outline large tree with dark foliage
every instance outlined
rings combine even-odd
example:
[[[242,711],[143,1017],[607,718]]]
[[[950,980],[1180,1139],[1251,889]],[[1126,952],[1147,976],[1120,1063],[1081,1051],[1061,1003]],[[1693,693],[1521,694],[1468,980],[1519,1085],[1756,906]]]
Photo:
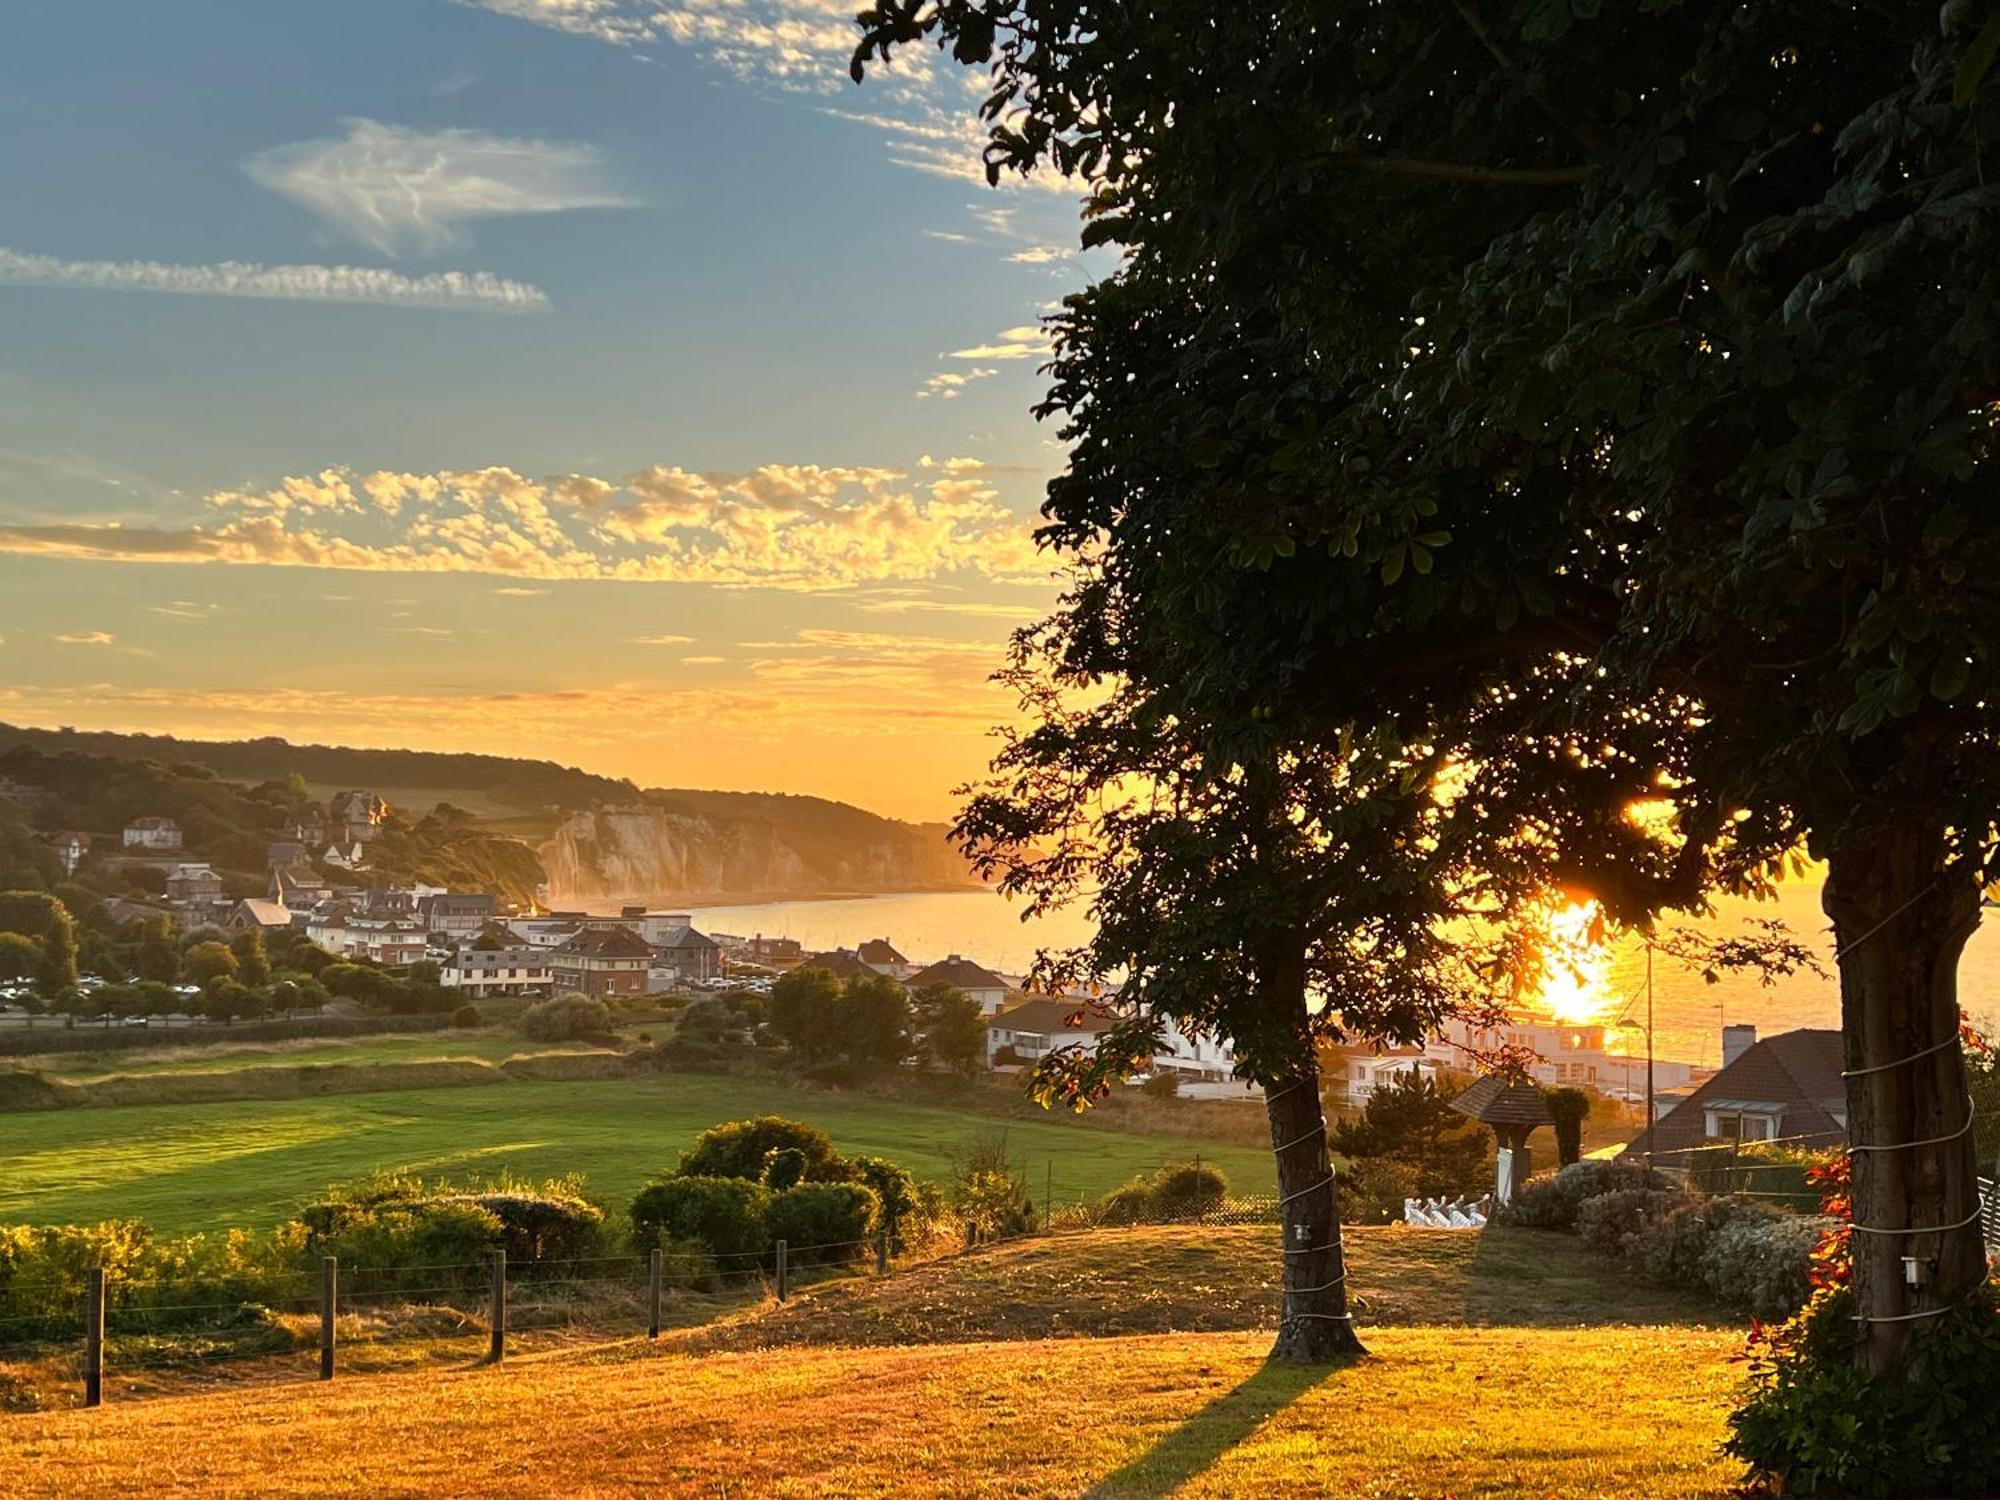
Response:
[[[1121,247],[1120,268],[1059,314],[1050,410],[1065,415],[1073,462],[1049,490],[1047,539],[1091,560],[1093,588],[1214,725],[1257,715],[1289,732],[1317,724],[1433,722],[1524,693],[1595,795],[1663,804],[1647,858],[1620,866],[1558,848],[1550,857],[1631,920],[1770,880],[1802,845],[1827,862],[1826,908],[1839,942],[1854,1173],[1857,1357],[1877,1375],[1903,1366],[1983,1282],[1954,971],[1993,861],[2000,787],[1994,654],[2000,546],[1991,450],[2000,396],[2000,87],[1990,76],[2000,24],[1975,4],[1542,0],[1415,0],[1396,6],[1051,0],[882,0],[863,17],[856,72],[900,46],[938,42],[991,71],[989,172],[1054,167],[1089,184],[1089,240]],[[1568,798],[1505,715],[1506,733],[1469,747],[1484,775]]]

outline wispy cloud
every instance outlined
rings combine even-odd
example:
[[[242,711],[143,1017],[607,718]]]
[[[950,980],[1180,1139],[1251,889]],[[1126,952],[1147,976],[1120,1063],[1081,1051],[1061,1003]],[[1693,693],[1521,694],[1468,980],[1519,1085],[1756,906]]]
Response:
[[[447,271],[413,277],[385,269],[319,264],[271,265],[237,262],[178,264],[138,260],[119,261],[63,259],[0,247],[0,284],[106,291],[136,291],[192,295],[478,311],[535,312],[546,310],[550,300],[538,287],[481,271]]]
[[[680,663],[685,666],[707,666],[722,665],[727,662],[727,658],[719,655],[690,655],[680,657]]]
[[[532,587],[504,586],[492,590],[497,596],[515,598],[544,597],[549,592],[546,588]]]
[[[676,634],[657,634],[632,637],[632,644],[659,646],[694,644],[696,637]]]
[[[1004,329],[994,341],[950,352],[946,357],[963,360],[1015,360],[1046,357],[1054,353],[1046,330],[1040,326],[1031,324]]]
[[[687,582],[816,592],[966,574],[1004,581],[1046,581],[1051,569],[1036,555],[1028,522],[1007,507],[982,472],[955,466],[917,480],[896,469],[776,464],[741,473],[697,472],[656,464],[613,480],[574,474],[533,480],[503,466],[425,474],[337,469],[287,478],[265,489],[215,492],[206,499],[219,524],[183,527],[80,523],[0,525],[0,552],[91,560],[235,564],[409,573],[483,573],[536,582],[571,579]]]
[[[53,637],[57,642],[70,645],[107,646],[115,644],[116,638],[112,633],[98,630],[78,632],[58,632]]]
[[[994,376],[998,371],[989,367],[976,367],[965,372],[938,371],[929,376],[917,393],[918,399],[928,399],[934,396],[946,400],[956,399],[964,387],[976,381]]]
[[[484,218],[633,206],[637,200],[611,186],[596,148],[584,144],[501,137],[465,130],[420,131],[360,118],[348,121],[346,136],[275,147],[250,157],[244,168],[255,182],[294,201],[338,229],[384,253],[435,252],[459,242],[464,223]]]

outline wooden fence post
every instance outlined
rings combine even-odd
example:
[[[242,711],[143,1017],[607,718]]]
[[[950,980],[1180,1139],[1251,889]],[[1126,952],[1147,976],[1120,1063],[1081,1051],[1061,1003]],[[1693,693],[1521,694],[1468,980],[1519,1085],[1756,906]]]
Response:
[[[776,1296],[778,1301],[782,1302],[786,1300],[788,1292],[788,1242],[783,1239],[778,1239],[775,1246]]]
[[[663,1250],[655,1247],[649,1254],[649,1338],[656,1339],[660,1335],[663,1273]]]
[[[90,1408],[101,1406],[106,1293],[106,1273],[102,1266],[94,1266],[88,1271],[84,1377],[84,1406]]]
[[[489,1361],[497,1363],[503,1359],[505,1346],[507,1310],[506,1303],[506,1253],[504,1249],[492,1251],[491,1298],[489,1318],[490,1336]]]
[[[323,1256],[321,1263],[320,1311],[320,1346],[319,1379],[328,1382],[334,1378],[335,1367],[338,1264],[336,1256]]]
[[[887,1275],[889,1270],[889,1231],[882,1227],[878,1232],[876,1246],[876,1267],[878,1275]]]

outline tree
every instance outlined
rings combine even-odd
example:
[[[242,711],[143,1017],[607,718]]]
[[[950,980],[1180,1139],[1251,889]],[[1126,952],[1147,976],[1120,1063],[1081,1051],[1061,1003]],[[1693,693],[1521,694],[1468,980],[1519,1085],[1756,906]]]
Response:
[[[0,979],[11,980],[34,979],[42,968],[41,946],[33,939],[17,932],[0,932]]]
[[[769,1025],[800,1057],[815,1059],[833,1054],[838,1049],[832,1036],[842,997],[840,982],[829,970],[814,965],[790,970],[775,981],[770,991]]]
[[[908,993],[898,981],[882,974],[850,976],[838,1004],[836,1045],[852,1062],[869,1067],[894,1066],[910,1055],[911,1008]]]
[[[239,960],[228,944],[217,940],[207,940],[195,944],[182,955],[182,970],[185,980],[206,990],[216,981],[225,980],[236,981],[239,971]]]
[[[1543,1097],[1554,1123],[1559,1165],[1568,1166],[1580,1160],[1583,1128],[1591,1107],[1590,1097],[1583,1090],[1568,1087],[1543,1090]]]
[[[1840,948],[1857,1242],[1853,1286],[1862,1362],[1879,1376],[1950,1327],[1982,1278],[1954,972],[1994,856],[2000,519],[1988,501],[2000,334],[2000,218],[1987,189],[2000,119],[1992,40],[1972,7],[1578,6],[1212,7],[1186,1],[1112,10],[1074,0],[883,0],[865,16],[856,66],[932,37],[968,64],[994,64],[988,172],[1047,163],[1091,181],[1090,241],[1119,243],[1125,260],[1058,318],[1054,409],[1067,413],[1074,460],[1050,491],[1050,541],[1101,549],[1118,628],[1171,639],[1205,715],[1377,725],[1435,718],[1523,688],[1544,703],[1538,734],[1597,775],[1595,788],[1552,779],[1516,735],[1471,743],[1480,772],[1574,809],[1581,795],[1670,806],[1637,870],[1561,853],[1557,861],[1626,921],[1769,883],[1803,845],[1827,861],[1826,905]],[[1901,1275],[1905,1256],[1936,1267],[1914,1287]]]
[[[13,933],[32,939],[40,959],[33,976],[37,992],[47,999],[72,989],[78,977],[76,927],[62,901],[47,892],[32,890],[0,891],[0,933]]]
[[[250,927],[236,932],[230,940],[229,946],[237,961],[237,978],[245,985],[258,988],[270,982],[271,972],[263,934],[260,928]]]
[[[958,987],[939,982],[926,985],[915,992],[912,1004],[915,1026],[921,1037],[923,1055],[941,1069],[968,1077],[977,1073],[985,1061],[987,1025],[979,1004]]]
[[[1372,1091],[1358,1120],[1343,1120],[1334,1127],[1333,1150],[1351,1158],[1388,1158],[1409,1168],[1416,1192],[1424,1196],[1466,1192],[1484,1173],[1488,1145],[1483,1127],[1451,1107],[1452,1091],[1435,1079],[1412,1071],[1400,1073]]]
[[[181,956],[174,939],[170,922],[165,916],[147,917],[142,924],[134,956],[133,968],[141,979],[170,984],[180,976]]]

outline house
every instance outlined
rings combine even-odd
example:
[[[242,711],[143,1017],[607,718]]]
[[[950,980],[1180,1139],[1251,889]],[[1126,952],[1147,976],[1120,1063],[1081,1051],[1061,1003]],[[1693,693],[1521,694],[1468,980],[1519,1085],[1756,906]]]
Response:
[[[332,893],[330,883],[306,865],[272,867],[267,895],[269,899],[294,909],[305,910],[328,898]]]
[[[363,919],[350,920],[345,934],[345,952],[347,956],[385,966],[401,966],[424,959],[427,949],[427,934],[420,923],[388,919]]]
[[[721,970],[721,949],[719,944],[686,922],[677,927],[664,930],[649,940],[654,956],[653,971],[656,977],[669,976],[680,982],[704,982],[716,976]]]
[[[308,847],[300,841],[289,839],[268,842],[266,849],[266,868],[270,869],[307,864],[310,858]]]
[[[760,933],[747,940],[741,947],[740,955],[745,961],[766,966],[773,966],[796,963],[802,960],[805,954],[802,945],[798,940],[780,937],[766,937]]]
[[[1704,1147],[1745,1142],[1782,1140],[1806,1146],[1835,1146],[1845,1142],[1847,1127],[1842,1034],[1832,1029],[1798,1029],[1757,1041],[1754,1027],[1732,1026],[1724,1030],[1724,1066],[1667,1110],[1620,1153],[1627,1158],[1651,1157],[1659,1167],[1678,1170],[1688,1166],[1693,1152]]]
[[[323,863],[333,867],[353,871],[361,870],[364,865],[364,851],[361,841],[352,841],[345,847],[337,842],[328,845],[321,857]]]
[[[430,932],[456,936],[475,936],[496,914],[495,898],[490,892],[468,893],[447,892],[423,898],[417,905],[418,915],[425,921]]]
[[[1188,1032],[1177,1020],[1167,1019],[1162,1031],[1160,1049],[1154,1056],[1153,1067],[1155,1072],[1171,1072],[1185,1079],[1215,1082],[1235,1077],[1236,1059],[1232,1042],[1225,1036],[1214,1033],[1205,1034]]]
[[[877,972],[862,961],[852,950],[838,949],[826,952],[807,955],[801,966],[824,969],[843,981],[856,977],[873,977]]]
[[[989,1066],[1000,1063],[1003,1050],[1010,1052],[1007,1061],[1031,1064],[1064,1047],[1075,1045],[1090,1048],[1101,1034],[1117,1023],[1118,1017],[1105,1015],[1077,999],[1034,999],[989,1019],[987,1029],[987,1058]]]
[[[909,976],[906,982],[913,990],[936,984],[946,984],[958,988],[979,1004],[982,1013],[991,1016],[1000,1011],[1008,999],[1010,987],[1005,979],[980,965],[953,953],[944,960],[932,964]]]
[[[1646,1060],[1643,1054],[1612,1053],[1606,1049],[1606,1029],[1602,1024],[1565,1023],[1551,1016],[1525,1011],[1512,1011],[1497,1026],[1479,1027],[1462,1018],[1449,1019],[1425,1052],[1442,1066],[1464,1070],[1475,1068],[1478,1058],[1506,1047],[1534,1055],[1527,1071],[1535,1082],[1546,1087],[1577,1087],[1635,1103],[1645,1099]],[[1655,1088],[1679,1087],[1692,1082],[1696,1067],[1689,1062],[1658,1058],[1653,1061]]]
[[[577,991],[598,998],[644,995],[647,991],[649,971],[653,960],[653,949],[638,934],[622,926],[585,927],[549,954],[553,987],[560,992]]]
[[[898,978],[906,978],[915,968],[885,937],[863,941],[855,952],[860,961],[879,973]]]
[[[74,874],[92,846],[89,833],[74,830],[57,833],[50,842],[66,874]]]
[[[314,908],[307,921],[306,928],[309,941],[328,952],[338,954],[346,954],[348,925],[352,917],[352,908],[345,901],[331,901]]]
[[[1376,1090],[1407,1074],[1435,1079],[1444,1064],[1421,1047],[1403,1046],[1379,1050],[1359,1043],[1322,1045],[1320,1057],[1322,1085],[1330,1095],[1354,1106],[1364,1105]]]
[[[521,945],[496,949],[461,948],[441,965],[440,984],[447,988],[463,989],[471,997],[502,995],[546,995],[553,987],[550,950]]]
[[[161,816],[147,816],[136,819],[123,829],[123,847],[159,851],[179,850],[182,846],[182,831],[174,820]]]
[[[165,895],[170,902],[187,905],[217,901],[224,894],[222,877],[208,863],[182,863],[172,867],[165,881]]]
[[[528,917],[507,918],[505,925],[509,932],[531,946],[553,948],[565,944],[583,930],[585,923],[581,914],[563,913]]]
[[[224,918],[221,925],[232,930],[253,928],[263,931],[285,930],[293,925],[293,913],[281,902],[260,898],[246,898],[236,902]]]
[[[391,811],[389,803],[379,795],[362,789],[338,792],[329,802],[329,824],[336,837],[349,844],[370,842],[376,837]]]

